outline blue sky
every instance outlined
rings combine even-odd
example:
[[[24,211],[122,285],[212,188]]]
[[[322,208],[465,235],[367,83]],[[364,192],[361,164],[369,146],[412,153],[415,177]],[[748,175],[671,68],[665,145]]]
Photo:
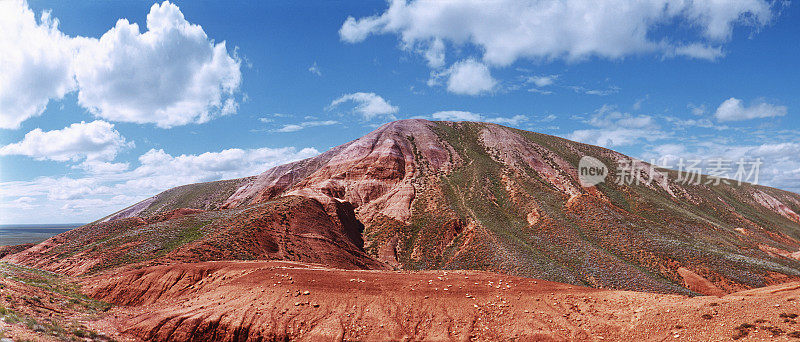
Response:
[[[3,1],[0,17],[0,47],[9,53],[0,58],[0,116],[0,223],[89,222],[175,185],[253,175],[277,164],[308,157],[361,136],[385,122],[412,117],[490,121],[607,147],[645,160],[658,159],[668,164],[679,158],[763,158],[759,183],[800,192],[800,98],[800,11],[796,3],[743,0],[717,4],[656,0],[633,3],[609,1],[598,6],[585,1],[407,2],[363,2],[341,1],[189,2],[105,1],[75,2],[33,1]]]

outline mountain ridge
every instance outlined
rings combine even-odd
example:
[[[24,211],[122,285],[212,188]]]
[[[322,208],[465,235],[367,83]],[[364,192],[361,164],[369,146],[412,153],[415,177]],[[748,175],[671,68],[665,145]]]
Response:
[[[319,206],[333,219],[317,229],[341,231],[335,240],[360,250],[350,262],[337,266],[409,269],[478,269],[594,287],[674,293],[728,293],[800,278],[800,195],[772,188],[747,184],[737,186],[678,185],[674,170],[654,169],[656,179],[649,179],[652,166],[608,149],[488,123],[464,122],[436,122],[414,119],[390,122],[356,140],[340,145],[315,157],[271,168],[260,175],[233,180],[194,184],[170,189],[110,216],[95,225],[97,230],[123,219],[155,215],[182,208],[197,209],[223,216],[257,206],[268,211],[283,197],[309,198],[294,209]],[[586,188],[578,182],[577,165],[581,156],[592,156],[611,166],[626,160],[640,165],[646,184],[620,185],[610,181]],[[32,253],[6,257],[19,261],[32,260]],[[215,222],[215,232],[238,228]],[[285,258],[280,256],[255,253],[252,258]],[[198,261],[222,260],[235,255],[222,255],[218,259],[189,258]],[[326,260],[300,257],[294,261],[322,262]],[[311,249],[297,245],[301,256]],[[364,257],[376,260],[377,264],[359,260]],[[215,241],[223,249],[228,240]],[[58,259],[54,254],[42,260]]]

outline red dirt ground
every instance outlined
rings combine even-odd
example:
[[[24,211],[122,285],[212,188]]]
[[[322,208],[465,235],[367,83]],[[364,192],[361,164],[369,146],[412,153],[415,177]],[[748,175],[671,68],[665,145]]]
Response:
[[[693,341],[762,340],[792,340],[800,335],[796,318],[800,311],[800,283],[789,283],[740,292],[723,296],[690,297],[626,291],[595,289],[478,271],[366,271],[333,269],[316,265],[274,261],[226,261],[156,266],[144,269],[115,272],[83,280],[84,291],[93,297],[122,305],[111,309],[103,319],[85,323],[94,330],[103,331],[120,340],[221,341],[268,340],[538,340],[650,341],[689,340]]]

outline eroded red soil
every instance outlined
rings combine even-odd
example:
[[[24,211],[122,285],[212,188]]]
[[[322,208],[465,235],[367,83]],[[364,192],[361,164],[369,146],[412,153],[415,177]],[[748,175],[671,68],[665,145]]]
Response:
[[[85,291],[96,298],[123,305],[112,309],[106,317],[89,325],[113,330],[132,340],[218,340],[222,341],[261,340],[585,340],[645,341],[686,340],[703,341],[782,339],[800,336],[795,314],[800,313],[800,283],[789,283],[721,296],[695,297],[597,289],[477,271],[426,271],[414,272],[341,270],[300,263],[299,262],[211,262],[157,266],[142,270],[132,270],[84,279]]]

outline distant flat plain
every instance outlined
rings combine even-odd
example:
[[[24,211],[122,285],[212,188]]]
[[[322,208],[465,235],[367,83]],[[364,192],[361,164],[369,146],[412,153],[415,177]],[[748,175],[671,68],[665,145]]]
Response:
[[[0,225],[0,246],[24,244],[27,243],[38,243],[56,235],[84,225],[79,223],[72,223],[70,224],[8,224]]]

